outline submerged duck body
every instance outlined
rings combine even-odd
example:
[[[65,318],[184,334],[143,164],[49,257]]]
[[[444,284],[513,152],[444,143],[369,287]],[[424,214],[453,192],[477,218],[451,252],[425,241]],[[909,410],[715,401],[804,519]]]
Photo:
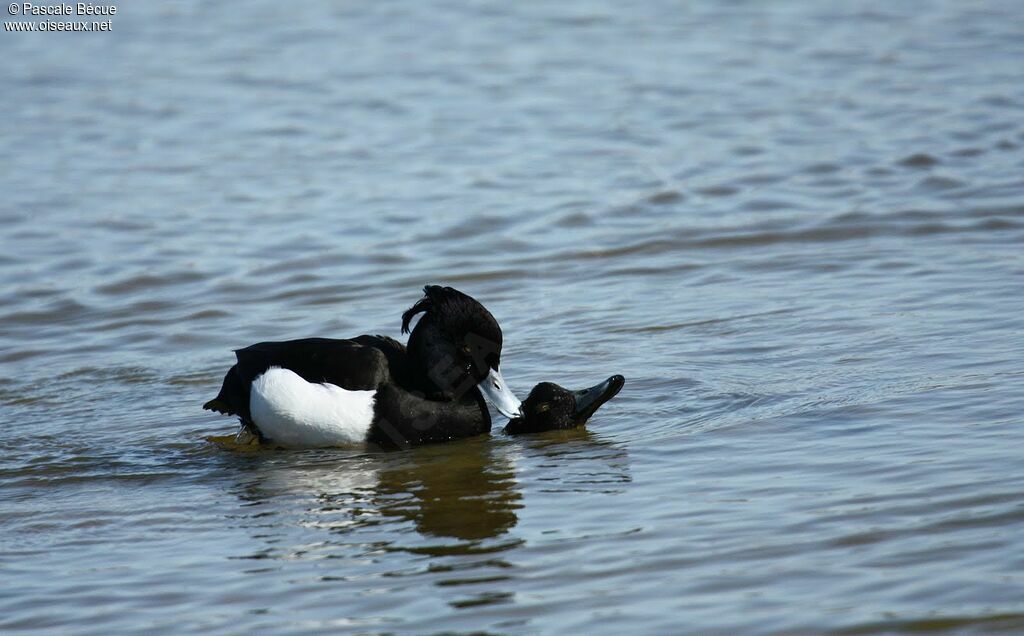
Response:
[[[426,286],[423,298],[403,314],[402,332],[408,333],[413,318],[422,313],[405,346],[389,337],[364,335],[351,339],[312,338],[292,341],[258,343],[235,352],[237,363],[228,370],[218,396],[204,405],[205,409],[239,417],[244,427],[256,432],[262,439],[284,446],[297,447],[336,446],[367,443],[383,447],[404,447],[461,438],[490,432],[491,420],[485,399],[510,418],[519,413],[519,400],[509,391],[499,371],[502,337],[500,326],[490,313],[475,299],[449,287]]]
[[[602,405],[617,395],[626,382],[622,375],[613,375],[606,380],[592,387],[577,391],[571,391],[554,383],[543,382],[535,386],[527,398],[522,402],[520,415],[513,417],[503,431],[512,435],[577,428],[585,424]]]

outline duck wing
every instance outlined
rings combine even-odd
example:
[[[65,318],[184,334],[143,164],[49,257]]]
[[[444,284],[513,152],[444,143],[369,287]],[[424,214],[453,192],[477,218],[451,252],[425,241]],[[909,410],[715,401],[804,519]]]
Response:
[[[391,379],[387,354],[367,340],[363,345],[355,339],[308,338],[288,341],[258,343],[235,351],[237,362],[226,374],[219,395],[204,405],[204,409],[241,417],[245,421],[250,421],[249,404],[249,391],[251,382],[271,367],[279,367],[291,370],[310,383],[329,383],[350,391],[375,389]],[[391,354],[398,360],[397,352]]]
[[[390,378],[390,382],[408,391],[415,392],[426,392],[426,388],[422,373],[412,362],[407,355],[407,351],[404,345],[392,338],[380,335],[363,335],[352,339],[352,342],[379,350],[385,357]]]

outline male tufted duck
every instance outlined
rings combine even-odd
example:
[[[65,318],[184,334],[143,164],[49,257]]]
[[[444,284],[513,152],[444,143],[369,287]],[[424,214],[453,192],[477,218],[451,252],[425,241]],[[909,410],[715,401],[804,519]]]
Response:
[[[485,399],[507,417],[517,417],[521,403],[508,388],[499,371],[503,332],[490,312],[472,297],[449,287],[426,286],[423,297],[402,315],[402,333],[408,333],[413,317],[422,314],[409,336],[407,347],[388,337],[365,335],[350,339],[317,338],[256,344],[236,351],[237,363],[228,370],[218,396],[206,403],[203,408],[239,417],[244,430],[281,446],[314,447],[365,443],[394,448],[462,438],[489,432],[492,426]]]

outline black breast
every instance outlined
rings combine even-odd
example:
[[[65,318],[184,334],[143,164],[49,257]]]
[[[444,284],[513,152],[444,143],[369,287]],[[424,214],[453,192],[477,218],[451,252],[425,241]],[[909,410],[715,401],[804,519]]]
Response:
[[[383,448],[405,448],[423,444],[444,442],[491,432],[491,420],[486,404],[477,389],[473,389],[459,401],[435,401],[416,396],[393,385],[385,385],[380,387],[376,396],[374,420],[368,435],[368,442]]]

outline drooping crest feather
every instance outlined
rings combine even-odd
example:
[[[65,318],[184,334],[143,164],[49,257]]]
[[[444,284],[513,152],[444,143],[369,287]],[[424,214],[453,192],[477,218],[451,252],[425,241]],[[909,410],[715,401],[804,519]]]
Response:
[[[403,313],[402,318],[402,325],[401,332],[407,335],[410,331],[410,323],[414,316],[422,312],[427,312],[431,309],[433,304],[429,296],[425,296],[425,297],[416,302],[410,309]]]

